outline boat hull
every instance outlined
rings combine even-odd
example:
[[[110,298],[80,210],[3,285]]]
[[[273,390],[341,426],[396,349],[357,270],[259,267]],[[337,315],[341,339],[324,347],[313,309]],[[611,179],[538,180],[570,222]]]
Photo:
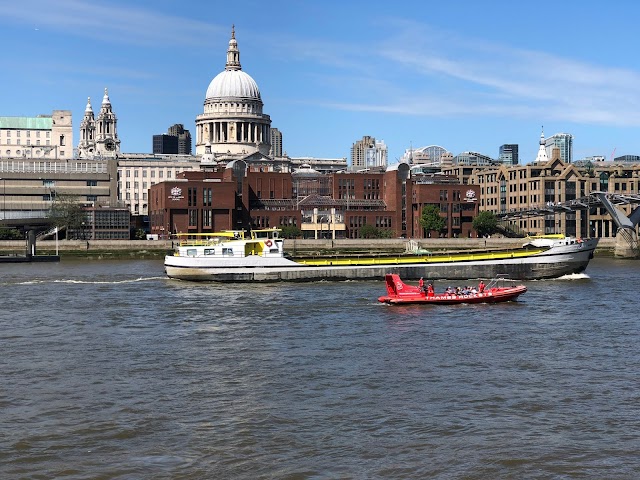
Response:
[[[440,305],[463,304],[490,303],[496,303],[512,301],[527,291],[527,287],[523,285],[498,286],[497,281],[490,287],[485,288],[483,283],[481,291],[470,291],[464,294],[448,293],[435,294],[432,290],[428,293],[422,288],[407,284],[402,281],[399,275],[395,274],[388,274],[384,276],[387,294],[378,298],[379,302],[393,305],[404,304],[425,304]]]
[[[494,289],[485,292],[466,295],[448,295],[440,294],[430,297],[418,294],[403,297],[399,296],[385,296],[379,297],[378,302],[396,305],[401,304],[422,304],[441,305],[464,304],[493,303],[498,303],[516,300],[519,296],[527,291],[526,286],[515,286],[517,287]]]
[[[413,263],[378,263],[370,265],[335,265],[329,264],[320,266],[306,265],[284,258],[272,259],[251,258],[249,263],[207,264],[207,259],[166,256],[165,261],[165,272],[171,278],[194,281],[270,282],[289,281],[296,282],[330,280],[366,280],[379,279],[389,273],[395,273],[409,280],[422,277],[432,280],[458,280],[478,278],[494,278],[501,275],[517,280],[549,279],[583,272],[587,267],[597,244],[597,239],[589,239],[577,246],[555,247],[547,251],[529,256],[516,256],[505,258],[488,258],[480,260],[456,261],[452,262],[425,261]]]

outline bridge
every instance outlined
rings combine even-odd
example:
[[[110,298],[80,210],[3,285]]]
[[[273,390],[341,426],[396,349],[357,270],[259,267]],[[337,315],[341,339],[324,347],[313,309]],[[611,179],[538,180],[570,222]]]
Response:
[[[548,202],[543,205],[531,208],[497,213],[496,217],[500,220],[515,220],[537,216],[543,216],[552,214],[563,213],[594,208],[605,208],[612,218],[617,228],[615,255],[625,257],[638,257],[640,253],[636,231],[636,227],[640,219],[640,207],[635,207],[629,216],[618,207],[622,205],[631,205],[640,204],[640,194],[621,194],[596,191],[587,196],[563,202]]]

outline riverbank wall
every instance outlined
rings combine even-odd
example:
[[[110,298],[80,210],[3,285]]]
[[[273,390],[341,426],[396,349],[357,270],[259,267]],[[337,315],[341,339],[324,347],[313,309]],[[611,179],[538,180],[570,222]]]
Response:
[[[308,239],[299,239],[285,240],[285,252],[296,256],[315,256],[345,254],[364,254],[391,253],[399,254],[414,248],[429,252],[508,249],[520,247],[524,243],[524,239],[497,238],[447,238],[421,239],[410,241],[406,239],[343,239],[339,240],[323,239],[318,240]],[[37,255],[51,255],[56,253],[56,249],[61,257],[112,258],[130,257],[135,258],[161,258],[172,249],[175,243],[169,240],[61,240],[46,240],[37,243]],[[0,241],[0,255],[25,254],[25,240],[15,241]],[[602,238],[599,243],[595,253],[596,256],[613,256],[615,248],[615,238]]]

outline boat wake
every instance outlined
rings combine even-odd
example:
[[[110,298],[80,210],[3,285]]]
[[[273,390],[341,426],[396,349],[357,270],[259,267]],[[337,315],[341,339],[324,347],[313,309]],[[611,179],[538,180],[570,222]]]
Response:
[[[576,274],[568,274],[557,278],[552,280],[561,280],[559,281],[568,280],[579,280],[590,279],[589,275],[585,273],[578,273]]]
[[[142,282],[149,281],[166,280],[167,278],[163,276],[159,277],[141,277],[134,279],[114,281],[97,281],[93,280],[89,281],[72,279],[61,279],[51,280],[47,279],[39,280],[32,280],[14,283],[13,285],[26,285],[45,284],[52,283],[75,284],[124,284]]]

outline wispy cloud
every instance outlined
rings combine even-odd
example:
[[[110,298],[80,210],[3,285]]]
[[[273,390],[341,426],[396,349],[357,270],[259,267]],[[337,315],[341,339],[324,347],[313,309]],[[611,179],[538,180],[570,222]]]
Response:
[[[202,21],[189,19],[183,17],[163,14],[149,9],[138,8],[127,3],[98,4],[79,0],[25,0],[2,5],[2,17],[6,20],[26,24],[40,30],[51,30],[70,33],[76,36],[117,43],[137,44],[143,46],[151,46],[161,44],[202,45],[202,39],[220,31],[216,26]]]
[[[436,116],[488,115],[526,119],[565,121],[620,126],[640,126],[640,71],[581,61],[547,52],[515,48],[504,44],[491,43],[411,21],[396,20],[389,36],[359,44],[288,39],[281,44],[288,46],[290,58],[310,61],[328,70],[322,75],[313,75],[314,81],[327,85],[341,85],[336,97],[327,102],[320,93],[315,101],[325,107],[351,111],[390,113],[401,115]]]

